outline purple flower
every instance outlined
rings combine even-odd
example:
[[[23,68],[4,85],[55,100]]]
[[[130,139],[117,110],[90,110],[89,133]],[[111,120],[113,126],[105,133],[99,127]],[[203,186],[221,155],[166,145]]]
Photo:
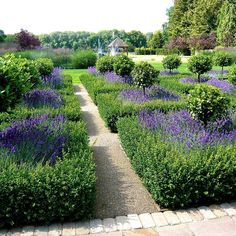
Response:
[[[24,94],[23,98],[26,105],[31,108],[44,107],[44,106],[48,107],[57,108],[61,107],[63,105],[63,101],[59,93],[54,90],[44,90],[36,89]]]
[[[183,78],[179,81],[185,84],[194,84],[198,83],[198,80],[195,78],[189,77],[185,77],[187,78]],[[204,83],[208,81],[208,78],[204,77],[201,77],[201,83]]]
[[[223,91],[228,93],[232,93],[232,92],[234,89],[234,85],[233,85],[230,83],[226,81],[217,79],[215,78],[210,79],[207,83],[207,84],[212,85],[219,88]]]
[[[183,78],[180,80],[182,83],[189,84],[196,84],[197,83],[197,79],[189,77],[185,77],[187,78]]]
[[[147,128],[155,132],[160,135],[164,141],[173,142],[184,148],[202,148],[208,146],[214,146],[222,144],[230,144],[236,141],[236,128],[233,127],[232,119],[227,118],[210,123],[206,126],[199,121],[193,119],[187,110],[183,110],[179,111],[171,112],[167,114],[157,111],[142,110],[139,115],[139,119],[140,123],[143,127]]]
[[[208,72],[208,74],[210,77],[211,78],[217,78],[222,75],[222,70],[212,70]],[[227,70],[223,70],[223,75],[225,75],[229,73],[229,71]]]
[[[132,84],[133,80],[131,76],[126,76],[122,77],[118,75],[113,72],[105,72],[103,75],[107,81],[112,83],[115,82],[125,83]]]
[[[147,89],[146,90],[146,94],[144,95],[142,89],[125,89],[121,91],[120,95],[122,99],[130,101],[137,103],[141,103],[157,99],[165,100],[167,101],[171,100],[176,101],[174,100],[179,100],[179,96],[176,95],[163,88],[155,86],[152,87]]]
[[[92,74],[95,74],[95,76],[98,72],[96,68],[97,67],[88,67],[88,72]]]
[[[173,75],[177,75],[180,73],[177,71],[171,71],[171,72],[168,70],[162,70],[164,71],[160,71],[160,75],[163,76],[169,76]]]
[[[62,74],[61,76],[62,70],[59,68],[54,68],[54,69],[51,75],[47,76],[45,76],[42,78],[43,82],[46,87],[51,87],[49,88],[55,89],[59,88],[63,83],[63,79],[64,81]]]
[[[65,117],[63,115],[59,115],[53,118],[49,117],[49,115],[40,115],[29,119],[25,119],[20,121],[14,122],[11,126],[6,128],[0,132],[0,150],[9,150],[11,158],[13,155],[15,161],[20,164],[26,162],[36,163],[40,162],[44,164],[48,161],[50,165],[56,163],[56,159],[62,157],[62,152],[65,145],[67,139],[64,133],[65,133],[63,125],[65,121]]]

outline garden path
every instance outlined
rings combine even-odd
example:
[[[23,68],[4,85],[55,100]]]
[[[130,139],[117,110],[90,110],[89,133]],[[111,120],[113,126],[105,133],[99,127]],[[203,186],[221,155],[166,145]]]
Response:
[[[97,108],[89,96],[85,88],[81,85],[75,87],[81,106],[81,111],[82,117],[86,122],[91,145],[93,150],[96,167],[97,185],[96,184],[97,196],[95,210],[95,216],[98,218],[106,218],[131,214],[135,214],[156,212],[160,210],[147,190],[146,190],[141,181],[132,168],[130,163],[126,155],[121,147],[118,135],[110,132],[108,128],[106,128],[104,123],[100,116]]]

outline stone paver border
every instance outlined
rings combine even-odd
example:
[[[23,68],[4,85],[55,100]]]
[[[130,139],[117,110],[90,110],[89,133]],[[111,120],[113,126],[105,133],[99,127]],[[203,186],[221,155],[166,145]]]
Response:
[[[130,214],[127,216],[118,216],[114,218],[102,219],[93,219],[89,221],[83,222],[69,223],[59,224],[55,224],[48,226],[32,227],[34,226],[26,226],[22,228],[15,229],[9,230],[0,230],[0,236],[8,236],[12,235],[27,236],[72,236],[105,233],[109,233],[114,232],[131,230],[144,229],[159,228],[169,226],[183,225],[184,223],[199,222],[208,221],[208,220],[224,218],[226,216],[232,218],[235,222],[236,218],[236,202],[231,203],[225,203],[218,205],[204,206],[185,210],[169,211],[153,213],[144,213],[139,215],[135,214]]]

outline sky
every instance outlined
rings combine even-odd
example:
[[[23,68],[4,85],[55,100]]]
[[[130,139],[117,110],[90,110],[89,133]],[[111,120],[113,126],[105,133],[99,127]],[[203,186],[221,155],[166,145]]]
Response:
[[[161,28],[163,23],[167,20],[166,13],[166,9],[173,5],[173,0],[1,0],[0,29],[4,30],[5,33],[9,34],[18,32],[22,29],[25,29],[35,34],[39,34],[48,33],[56,31],[82,31],[97,32],[105,29],[110,30],[115,29],[128,31],[135,30],[139,30],[145,33],[149,32],[153,32]]]

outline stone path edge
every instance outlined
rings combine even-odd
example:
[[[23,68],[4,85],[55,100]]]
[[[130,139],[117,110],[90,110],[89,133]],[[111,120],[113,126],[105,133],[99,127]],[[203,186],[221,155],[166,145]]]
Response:
[[[192,208],[184,210],[168,211],[152,213],[144,213],[139,215],[135,214],[130,214],[126,216],[118,216],[114,218],[100,219],[93,219],[88,221],[80,222],[76,222],[60,224],[47,225],[43,226],[27,226],[20,228],[8,230],[4,229],[0,230],[0,236],[8,236],[12,235],[27,236],[72,236],[105,233],[109,233],[119,231],[155,228],[155,227],[159,228],[167,226],[171,226],[184,224],[192,222],[200,222],[219,218],[227,216],[236,219],[236,202],[232,202],[230,203],[225,203],[218,205],[203,206],[196,208]]]

